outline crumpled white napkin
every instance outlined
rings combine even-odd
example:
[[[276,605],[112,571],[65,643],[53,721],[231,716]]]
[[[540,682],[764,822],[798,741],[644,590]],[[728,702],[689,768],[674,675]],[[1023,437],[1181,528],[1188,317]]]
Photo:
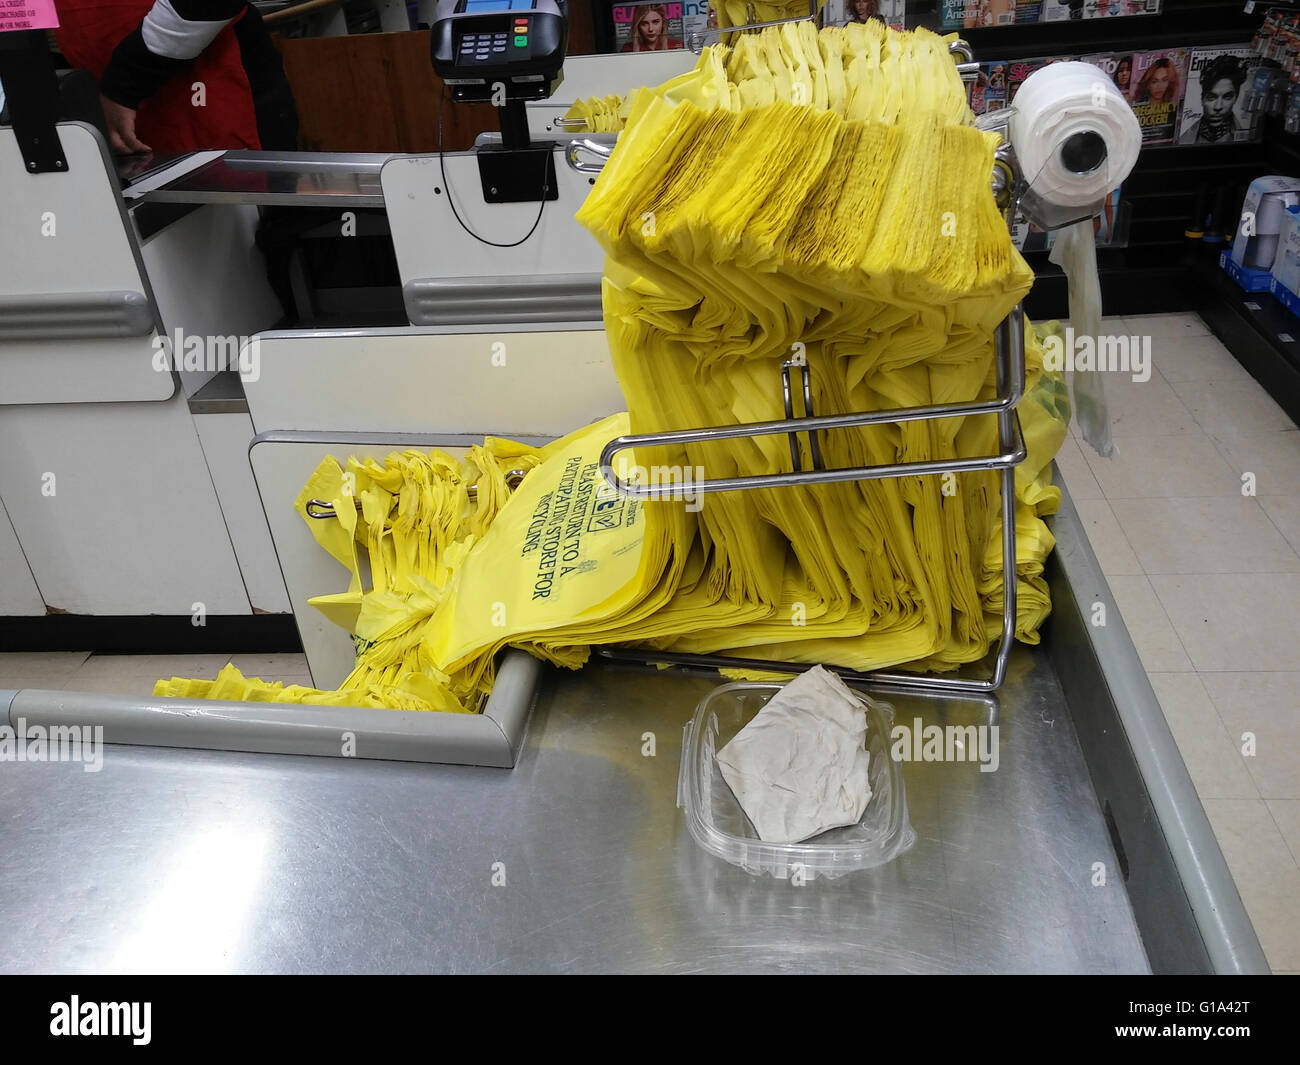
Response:
[[[853,824],[861,818],[871,795],[868,773],[869,756],[864,744],[867,725],[866,710],[862,698],[852,693],[837,675],[817,665],[786,685],[715,755],[722,774],[763,842],[797,843],[835,827]]]

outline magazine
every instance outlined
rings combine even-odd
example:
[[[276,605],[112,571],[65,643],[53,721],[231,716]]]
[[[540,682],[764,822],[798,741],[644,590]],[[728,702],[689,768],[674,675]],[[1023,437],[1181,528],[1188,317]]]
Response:
[[[1047,250],[1053,247],[1056,231],[1045,231],[1029,223],[1018,208],[1011,224],[1011,237],[1013,245],[1022,252],[1029,252]],[[1121,187],[1117,187],[1107,196],[1100,214],[1093,219],[1096,247],[1106,247],[1116,243],[1120,211]]]
[[[1132,105],[1142,131],[1142,145],[1173,143],[1177,131],[1180,106],[1187,74],[1188,57],[1186,48],[1135,53],[1132,74]]]
[[[941,0],[940,11],[943,30],[1013,25],[1017,20],[1017,0]]]
[[[939,9],[941,28],[945,30],[959,29],[964,27],[965,10],[967,5],[966,0],[940,0]],[[973,13],[976,5],[972,0],[970,5]]]
[[[1242,90],[1247,75],[1248,61],[1258,59],[1250,45],[1194,48],[1190,54],[1187,80],[1177,137],[1178,144],[1206,144],[1248,141],[1252,135],[1250,119],[1244,108],[1245,99]]]
[[[980,64],[979,77],[976,88],[979,89],[982,81],[982,114],[1007,107],[1008,98],[1007,71],[1009,64],[1003,60]]]
[[[1161,0],[1083,0],[1083,17],[1087,19],[1134,16],[1138,15],[1157,14],[1161,11]]]
[[[683,0],[683,38],[690,48],[693,35],[700,35],[702,45],[712,44],[717,39],[706,36],[710,29],[716,29],[716,16],[711,17],[711,8],[708,0]]]
[[[1040,22],[1055,22],[1081,18],[1082,14],[1083,0],[1043,0]]]
[[[1081,60],[1097,67],[1107,74],[1125,99],[1132,102],[1132,93],[1136,83],[1133,78],[1134,54],[1129,52],[1119,52],[1117,53],[1099,53],[1082,56]]]
[[[679,1],[663,3],[633,0],[633,2],[616,4],[612,9],[616,52],[631,52],[685,49],[686,30],[684,23],[684,3]]]
[[[1032,73],[1048,64],[1049,60],[1045,58],[1012,61],[1007,64],[1007,104],[1013,103],[1016,95],[1021,85]]]
[[[852,22],[865,22],[875,19],[883,22],[891,28],[901,30],[905,28],[905,0],[826,0],[821,17],[821,25],[825,27],[842,26]]]

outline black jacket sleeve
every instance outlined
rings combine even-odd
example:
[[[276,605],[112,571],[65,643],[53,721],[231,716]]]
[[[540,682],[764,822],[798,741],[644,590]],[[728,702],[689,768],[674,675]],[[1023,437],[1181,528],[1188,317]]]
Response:
[[[157,0],[138,28],[117,44],[101,79],[100,90],[104,96],[126,107],[137,108],[142,100],[154,94],[169,79],[184,72],[192,62],[232,20],[247,8],[246,0]]]

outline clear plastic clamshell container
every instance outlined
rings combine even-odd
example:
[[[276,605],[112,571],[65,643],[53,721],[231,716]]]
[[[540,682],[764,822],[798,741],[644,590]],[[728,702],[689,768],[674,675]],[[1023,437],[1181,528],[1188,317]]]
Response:
[[[721,773],[714,755],[740,731],[783,686],[776,683],[737,682],[719,686],[704,697],[684,731],[676,804],[684,810],[687,828],[696,842],[707,851],[755,875],[767,873],[777,879],[835,877],[885,864],[910,849],[917,839],[908,817],[902,766],[890,757],[891,707],[865,698],[868,720],[866,742],[869,753],[869,781],[872,794],[860,821],[794,844],[762,842]]]

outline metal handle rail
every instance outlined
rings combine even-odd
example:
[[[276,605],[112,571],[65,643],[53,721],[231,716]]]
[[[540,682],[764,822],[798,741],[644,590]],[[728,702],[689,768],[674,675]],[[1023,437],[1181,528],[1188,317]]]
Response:
[[[313,498],[304,503],[304,511],[309,518],[319,520],[329,519],[337,516],[336,512],[331,501]],[[512,490],[520,484],[528,471],[520,469],[515,469],[505,473],[505,480],[508,488]],[[473,499],[477,497],[478,485],[474,484],[467,487],[468,498]],[[360,511],[363,507],[360,498],[355,498],[354,503],[356,510]]]
[[[878,479],[909,475],[996,469],[1017,465],[1025,458],[1025,448],[1014,409],[1024,391],[1023,311],[1018,305],[999,326],[995,339],[999,393],[995,399],[983,402],[949,404],[834,415],[803,417],[703,428],[628,435],[612,439],[601,452],[601,468],[608,485],[620,494],[635,499],[680,498],[684,487],[695,493],[786,487],[792,485]],[[981,414],[1010,415],[1009,435],[1001,440],[999,455],[918,461],[885,465],[820,469],[816,432],[870,425],[966,416]],[[680,445],[783,434],[791,437],[793,472],[710,479],[689,484],[637,485],[619,477],[613,468],[613,456],[629,448]],[[802,470],[795,439],[800,432],[809,434],[815,469]],[[787,362],[783,368],[785,406],[789,413],[791,407]],[[805,372],[804,383],[805,403],[810,405],[809,377]]]
[[[1015,408],[1025,390],[1023,311],[1019,305],[1002,321],[994,338],[998,398],[985,402],[939,405],[816,417],[795,417],[774,421],[623,436],[613,440],[601,451],[602,474],[610,487],[621,495],[641,499],[682,498],[683,494],[740,490],[997,469],[1001,471],[1001,511],[1003,542],[1003,625],[991,672],[986,680],[881,670],[864,672],[833,666],[840,676],[906,692],[959,696],[984,696],[1000,688],[1005,678],[1016,622],[1015,468],[1027,455]],[[614,455],[627,448],[678,445],[728,439],[808,432],[812,443],[816,432],[865,425],[995,413],[998,419],[999,455],[920,461],[861,467],[802,470],[795,451],[793,472],[655,485],[633,485],[618,477],[610,465]],[[772,660],[606,648],[599,653],[607,659],[714,669],[730,668],[789,673],[795,664]],[[785,375],[787,401],[790,389]],[[811,449],[816,463],[818,450]]]
[[[570,168],[579,173],[600,173],[612,153],[616,135],[591,135],[570,140],[565,149],[565,158]],[[581,155],[584,151],[601,159],[599,163],[586,163],[581,160]],[[598,136],[606,136],[609,140],[596,140]]]

